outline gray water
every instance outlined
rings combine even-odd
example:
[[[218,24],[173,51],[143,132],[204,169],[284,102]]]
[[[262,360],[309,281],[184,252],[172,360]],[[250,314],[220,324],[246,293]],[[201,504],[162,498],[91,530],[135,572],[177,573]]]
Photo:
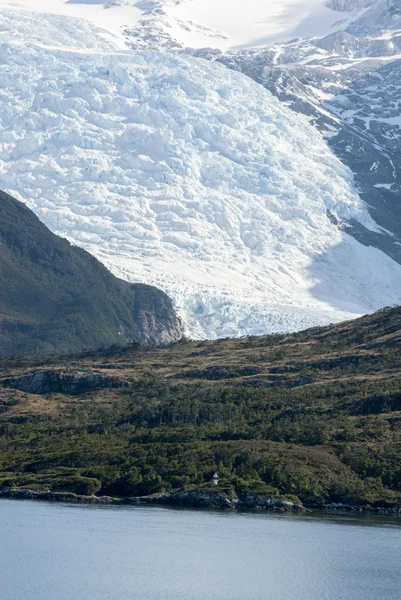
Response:
[[[373,517],[228,513],[148,507],[101,507],[0,500],[0,600],[325,600],[401,600],[401,519]]]

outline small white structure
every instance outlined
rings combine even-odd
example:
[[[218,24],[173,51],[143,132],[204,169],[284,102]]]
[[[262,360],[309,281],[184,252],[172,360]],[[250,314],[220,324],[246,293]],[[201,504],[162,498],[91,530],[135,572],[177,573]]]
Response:
[[[218,476],[217,472],[215,472],[212,478],[213,483],[216,485],[218,485],[219,480],[219,476]]]

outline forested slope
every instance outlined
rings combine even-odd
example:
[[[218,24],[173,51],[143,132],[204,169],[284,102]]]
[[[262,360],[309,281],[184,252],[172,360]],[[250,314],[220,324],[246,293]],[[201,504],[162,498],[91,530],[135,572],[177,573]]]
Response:
[[[179,339],[182,334],[181,325],[166,294],[154,287],[141,284],[130,284],[114,276],[98,260],[82,249],[55,235],[23,204],[0,190],[0,356],[44,354],[79,351],[90,348],[104,347],[116,343],[126,345],[133,342],[148,343],[167,343]]]
[[[169,347],[142,349],[138,347],[37,362],[26,360],[2,361],[0,379],[0,479],[2,488],[14,485],[124,496],[138,495],[205,484],[217,468],[222,486],[241,491],[256,491],[274,496],[293,494],[306,503],[342,502],[353,503],[401,504],[401,308],[390,308],[358,320],[294,334],[199,342],[180,342]]]

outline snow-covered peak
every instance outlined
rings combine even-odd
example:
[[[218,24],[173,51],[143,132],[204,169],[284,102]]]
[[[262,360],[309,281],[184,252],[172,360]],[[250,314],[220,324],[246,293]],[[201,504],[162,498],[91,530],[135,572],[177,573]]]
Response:
[[[293,0],[198,0],[43,0],[39,3],[35,0],[0,0],[0,7],[18,8],[43,13],[55,14],[86,19],[109,31],[120,46],[126,42],[144,47],[184,47],[197,48],[210,47],[223,49],[261,46],[276,42],[281,42],[296,38],[320,37],[346,27],[368,4],[368,0]]]
[[[401,29],[401,0],[376,0],[368,10],[363,12],[359,18],[352,22],[347,30],[354,35],[378,34],[379,32],[397,30]]]
[[[221,0],[217,3],[213,0],[192,0],[181,2],[166,9],[169,17],[176,19],[177,25],[183,24],[182,31],[176,30],[174,37],[184,45],[191,47],[209,46],[214,47],[248,47],[261,46],[278,41],[283,41],[298,37],[307,37],[321,35],[333,31],[341,17],[339,13],[326,6],[326,0],[271,0],[267,2],[259,0]]]

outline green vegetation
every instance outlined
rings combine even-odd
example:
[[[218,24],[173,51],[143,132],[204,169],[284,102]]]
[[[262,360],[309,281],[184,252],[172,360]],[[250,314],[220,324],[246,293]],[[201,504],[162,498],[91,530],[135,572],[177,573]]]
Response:
[[[38,361],[25,359],[0,361],[0,487],[21,486],[121,496],[135,496],[205,484],[216,469],[220,473],[222,487],[240,492],[265,493],[271,496],[293,495],[308,503],[341,502],[356,504],[401,505],[401,308],[393,308],[354,321],[291,335],[265,336],[213,342],[182,342],[163,348],[130,348]],[[20,391],[18,378],[40,370],[50,371],[62,377],[84,377],[91,372],[104,376],[105,381],[123,383],[124,387],[110,386],[71,395],[55,391],[40,395]]]
[[[115,277],[93,256],[50,232],[26,206],[0,191],[0,356],[73,352],[115,344],[129,344],[133,341],[157,343],[173,341],[181,337],[181,327],[174,313],[171,302],[165,294],[153,287],[139,284],[130,284]]]

